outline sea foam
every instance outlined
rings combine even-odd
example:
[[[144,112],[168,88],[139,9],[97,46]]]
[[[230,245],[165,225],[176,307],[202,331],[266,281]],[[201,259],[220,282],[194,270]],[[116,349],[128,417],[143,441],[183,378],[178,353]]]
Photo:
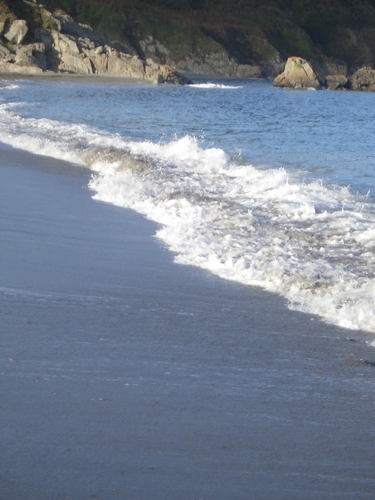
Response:
[[[193,88],[208,89],[240,89],[244,87],[240,85],[230,85],[207,82],[208,83],[191,84],[188,86]]]
[[[283,169],[259,170],[250,165],[237,165],[220,149],[201,149],[196,139],[187,136],[166,145],[128,144],[128,148],[138,155],[144,153],[149,158],[149,168],[141,173],[126,168],[126,163],[113,170],[104,162],[96,162],[92,166],[99,174],[89,183],[99,199],[133,208],[163,225],[157,234],[175,254],[175,262],[200,266],[224,278],[250,285],[257,285],[286,297],[291,308],[320,315],[328,321],[349,328],[375,331],[374,299],[375,293],[374,269],[375,261],[371,245],[375,221],[373,204],[369,199],[352,195],[347,188],[328,187],[317,181],[306,183],[291,179]]]
[[[327,321],[348,328],[375,331],[375,255],[374,251],[375,219],[374,204],[370,198],[353,194],[348,188],[326,185],[319,181],[306,182],[282,169],[260,169],[215,147],[202,147],[198,139],[188,135],[163,143],[130,140],[90,126],[45,119],[23,118],[17,114],[17,107],[8,104],[0,106],[0,128],[2,141],[29,151],[75,162],[90,167],[94,173],[89,187],[95,192],[94,198],[136,210],[160,224],[157,235],[175,255],[176,263],[199,266],[227,279],[250,285],[255,285],[284,296],[292,309],[319,315]]]

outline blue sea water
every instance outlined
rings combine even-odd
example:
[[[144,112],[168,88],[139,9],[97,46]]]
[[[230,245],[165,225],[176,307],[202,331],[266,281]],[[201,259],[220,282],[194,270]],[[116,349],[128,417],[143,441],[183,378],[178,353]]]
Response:
[[[375,332],[375,122],[372,114],[375,104],[375,93],[314,91],[296,91],[273,88],[270,82],[259,80],[201,80],[190,86],[156,86],[145,84],[26,80],[0,81],[0,141],[36,153],[65,159],[92,168],[93,175],[90,185],[95,198],[139,211],[160,224],[157,234],[174,253],[176,262],[205,268],[227,279],[261,287],[284,296],[291,308],[319,315],[325,320],[341,326]]]

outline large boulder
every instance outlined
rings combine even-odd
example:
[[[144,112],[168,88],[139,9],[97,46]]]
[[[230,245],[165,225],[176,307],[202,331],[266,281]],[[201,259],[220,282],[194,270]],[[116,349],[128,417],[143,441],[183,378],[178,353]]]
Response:
[[[27,22],[24,20],[15,20],[10,26],[8,30],[4,35],[7,40],[12,43],[17,44],[21,44],[24,40],[26,36],[28,31]]]
[[[175,84],[188,84],[192,82],[187,79],[177,72],[172,69],[169,65],[160,65],[156,63],[150,58],[148,58],[145,65],[144,70],[144,78],[149,81],[160,84],[168,83]]]
[[[276,87],[281,87],[299,89],[308,89],[306,88],[320,89],[321,85],[317,76],[308,62],[300,57],[292,56],[294,57],[289,57],[285,65],[284,71],[274,79],[273,85]]]
[[[369,67],[363,67],[357,71],[351,76],[349,81],[349,85],[352,90],[371,91],[375,91],[375,70]]]

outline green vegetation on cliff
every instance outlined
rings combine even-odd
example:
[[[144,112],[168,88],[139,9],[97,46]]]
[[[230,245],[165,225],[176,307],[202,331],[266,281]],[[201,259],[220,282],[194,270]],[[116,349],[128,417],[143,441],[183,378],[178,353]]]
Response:
[[[258,65],[266,73],[270,73],[289,56],[298,55],[321,65],[347,66],[349,71],[364,65],[375,67],[375,8],[373,0],[44,0],[44,4],[49,10],[62,9],[80,22],[87,23],[111,40],[116,40],[132,47],[141,57],[151,57],[160,62],[167,62],[178,67],[191,67],[191,60],[198,67],[206,64],[219,67],[225,59],[241,65]],[[35,10],[24,0],[0,0],[0,18],[5,16],[6,9],[18,17],[29,18],[33,9],[33,24],[43,24],[43,20],[35,18]]]

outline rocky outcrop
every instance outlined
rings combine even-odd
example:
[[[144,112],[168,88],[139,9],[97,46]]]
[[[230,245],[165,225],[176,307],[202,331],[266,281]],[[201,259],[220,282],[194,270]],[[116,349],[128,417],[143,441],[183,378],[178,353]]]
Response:
[[[0,72],[7,73],[34,74],[54,73],[107,76],[138,79],[158,83],[190,83],[178,71],[202,75],[247,78],[275,77],[274,86],[304,89],[325,87],[330,90],[341,90],[345,89],[375,91],[374,64],[369,55],[362,69],[349,64],[353,59],[328,56],[321,51],[302,30],[283,14],[283,21],[277,17],[283,13],[270,7],[258,7],[259,24],[250,16],[243,24],[235,22],[233,15],[238,11],[233,9],[230,17],[221,20],[224,11],[215,20],[203,11],[195,10],[188,19],[174,8],[153,12],[153,2],[146,0],[147,8],[131,11],[125,7],[121,14],[126,17],[126,22],[117,33],[124,30],[119,42],[110,42],[106,37],[93,31],[89,25],[77,23],[73,18],[61,11],[52,13],[36,2],[21,0],[14,2],[0,0]],[[83,6],[90,0],[70,0],[74,15],[83,15]],[[284,63],[295,41],[303,50],[291,52],[303,55],[309,53],[306,57],[291,57]],[[47,0],[51,8],[60,6],[60,0]],[[227,9],[232,0],[219,0],[223,8]],[[88,2],[94,11],[102,2]],[[287,38],[281,44],[280,32],[286,33]],[[248,13],[254,14],[253,7],[247,6]],[[266,22],[270,15],[276,24]],[[126,6],[126,0],[118,0],[119,4]],[[16,10],[19,16],[23,15],[23,19],[17,19]],[[364,58],[368,52],[360,51]],[[329,53],[335,52],[331,45]],[[107,21],[115,22],[110,16]]]
[[[369,67],[364,67],[355,72],[349,79],[349,88],[353,90],[370,91],[375,91],[375,70]]]
[[[260,78],[264,77],[264,72],[260,65],[253,62],[250,64],[243,64],[239,63],[218,43],[212,40],[205,34],[198,30],[194,30],[191,34],[191,39],[185,40],[185,45],[183,51],[174,48],[171,41],[167,40],[168,47],[150,35],[140,41],[139,45],[142,52],[146,57],[160,63],[163,62],[183,72],[190,74],[224,77],[251,78]],[[176,40],[177,36],[173,31],[170,34],[172,40]]]
[[[42,0],[49,10],[64,9],[76,19],[89,24],[109,40],[118,40],[122,45],[120,52],[138,56],[144,61],[151,59],[159,65],[167,64],[179,71],[191,74],[242,77],[266,77],[273,78],[282,71],[279,66],[291,56],[296,54],[309,61],[322,84],[327,75],[347,75],[365,66],[375,67],[375,17],[374,0],[300,0],[296,1],[274,0],[250,1],[228,0],[61,0]],[[65,33],[65,29],[75,38],[87,38],[84,25],[63,20],[59,26],[55,15],[48,27],[48,15],[42,12],[36,16],[28,15],[31,9],[38,7],[39,0],[0,0],[0,37],[3,30],[2,24],[7,16],[10,22],[16,18],[30,20],[28,42],[33,42],[31,35],[36,22],[42,27]],[[96,39],[95,46],[102,46],[106,43]],[[111,45],[118,51],[118,46]]]
[[[185,60],[180,60],[176,65],[179,71],[194,75],[236,78],[264,78],[265,75],[262,69],[259,65],[239,64],[227,57],[220,57],[212,54],[200,59],[186,57]],[[172,60],[170,64],[174,64]]]
[[[144,59],[150,58],[160,64],[168,64],[180,71],[192,74],[241,77],[274,77],[280,73],[279,65],[289,57],[296,54],[309,61],[322,84],[328,74],[348,74],[365,65],[375,67],[375,12],[373,0],[358,0],[349,2],[345,0],[300,0],[296,1],[274,0],[252,1],[224,0],[119,0],[108,2],[101,0],[48,0],[49,5],[70,9],[70,14],[88,22],[110,39],[115,38],[129,45]]]
[[[325,80],[325,85],[328,90],[344,90],[348,89],[349,80],[347,76],[342,74],[337,74],[333,75],[328,75]]]
[[[25,20],[15,20],[9,27],[8,29],[4,31],[4,37],[10,42],[16,44],[21,44],[24,40],[27,34],[28,30],[27,24]],[[4,29],[6,27],[3,27],[3,31]]]
[[[87,75],[97,75],[135,79],[158,83],[186,84],[190,81],[167,65],[157,63],[150,59],[143,60],[123,45],[110,43],[106,38],[93,32],[89,26],[76,23],[70,16],[62,14],[54,15],[45,9],[41,9],[44,16],[51,18],[54,29],[36,28],[31,35],[25,20],[16,20],[11,23],[4,21],[2,27],[2,35],[7,41],[7,46],[0,44],[0,72],[7,73],[14,73],[39,74],[47,72]],[[26,35],[32,43],[24,44]]]
[[[306,88],[320,89],[321,85],[316,74],[308,62],[302,58],[293,56],[288,59],[285,65],[284,71],[274,79],[273,85],[276,87],[280,87],[298,89],[308,89]]]
[[[297,57],[291,57],[287,61],[283,72],[275,78],[273,83],[275,87],[280,87],[300,89],[313,88],[318,89],[323,86],[330,90],[342,90],[371,91],[375,91],[375,70],[369,67],[365,67],[358,70],[352,75],[348,77],[344,74],[339,73],[335,74],[327,75],[324,80],[318,78],[313,69],[308,62],[301,58]]]

